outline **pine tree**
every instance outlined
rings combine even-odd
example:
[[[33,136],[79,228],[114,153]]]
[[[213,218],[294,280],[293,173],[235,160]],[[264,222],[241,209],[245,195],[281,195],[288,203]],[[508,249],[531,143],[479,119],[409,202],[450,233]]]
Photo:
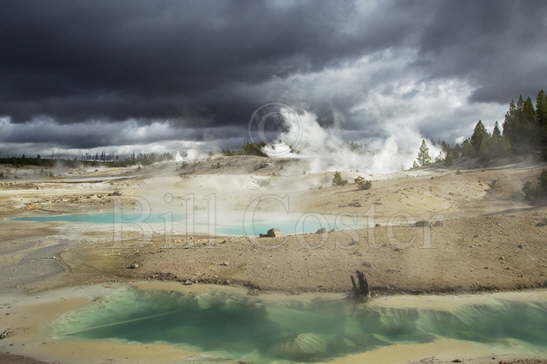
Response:
[[[431,163],[431,157],[429,154],[429,149],[424,139],[423,139],[420,147],[417,160],[421,166],[425,166]]]
[[[516,142],[519,144],[520,150],[527,152],[533,150],[537,144],[539,140],[539,135],[537,132],[537,126],[536,113],[532,101],[529,96],[523,104],[522,112],[517,134],[519,138]]]
[[[537,121],[540,126],[544,126],[547,125],[547,97],[545,94],[543,89],[538,92],[538,94],[536,100],[536,115]]]
[[[498,122],[496,120],[492,135],[493,138],[497,139],[501,139],[502,136],[501,133]]]
[[[481,121],[479,119],[479,121],[476,125],[472,136],[470,140],[471,144],[477,153],[479,151],[483,142],[483,141],[490,137],[488,132]]]
[[[538,136],[540,149],[544,160],[547,160],[547,96],[542,89],[540,90],[537,97],[536,104],[536,115],[538,126],[539,131]]]
[[[517,114],[517,108],[513,99],[510,103],[508,112],[505,114],[505,118],[503,126],[503,136],[512,143],[514,140],[514,136]]]
[[[341,173],[337,171],[334,175],[333,177],[333,181],[332,181],[334,186],[342,186],[347,184],[348,182],[348,181],[343,179]]]
[[[517,110],[522,111],[524,103],[524,99],[523,99],[522,95],[519,95],[519,98],[517,102]]]
[[[515,118],[514,133],[513,131],[514,137],[513,144],[519,147],[522,143],[524,119],[524,101],[522,95],[520,95],[517,104],[517,108]]]
[[[471,143],[470,138],[466,138],[462,144],[462,154],[467,157],[473,157],[476,153],[476,152],[472,144]]]
[[[530,97],[528,97],[524,103],[522,113],[523,111],[523,122],[526,126],[530,126],[535,124],[536,122],[536,113],[534,107],[534,106]]]

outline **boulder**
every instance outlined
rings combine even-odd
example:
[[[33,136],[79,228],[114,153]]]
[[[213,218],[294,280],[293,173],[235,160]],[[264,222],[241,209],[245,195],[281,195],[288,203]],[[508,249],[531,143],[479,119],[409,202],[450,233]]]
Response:
[[[327,232],[327,229],[325,228],[321,228],[319,229],[314,233],[319,234],[323,234]]]
[[[416,221],[414,225],[416,227],[431,227],[431,222],[424,220],[419,220],[421,221]]]
[[[275,228],[271,228],[265,233],[267,234],[260,234],[260,237],[281,237],[285,235],[280,231],[281,230]]]

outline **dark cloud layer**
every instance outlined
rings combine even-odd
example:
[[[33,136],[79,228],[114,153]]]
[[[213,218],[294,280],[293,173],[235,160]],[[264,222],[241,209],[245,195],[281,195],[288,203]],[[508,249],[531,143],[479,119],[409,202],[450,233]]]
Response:
[[[533,95],[547,84],[547,36],[547,2],[541,0],[523,1],[438,1],[429,24],[425,27],[419,44],[423,62],[431,67],[431,77],[446,77],[453,76],[471,79],[479,88],[473,93],[473,100],[506,102],[520,93]]]
[[[351,108],[358,103],[357,96],[325,92],[308,94],[304,88],[297,98],[289,91],[297,76],[320,75],[331,70],[346,67],[364,57],[382,57],[383,52],[413,52],[399,71],[401,77],[413,73],[417,79],[429,80],[458,79],[469,83],[474,88],[469,102],[506,102],[519,93],[532,94],[547,84],[547,2],[540,0],[514,1],[510,0],[374,1],[287,0],[271,1],[241,0],[116,0],[57,0],[53,2],[38,0],[4,0],[0,17],[0,115],[10,116],[13,123],[25,123],[38,116],[46,115],[62,125],[95,120],[118,122],[134,118],[143,123],[169,119],[172,124],[195,128],[221,126],[245,127],[253,110],[262,103],[282,100],[303,102],[327,124],[333,122],[333,109],[349,118]],[[362,80],[362,89],[389,91],[382,83],[399,75],[379,73]],[[348,127],[354,128],[368,120],[350,120]],[[328,89],[329,84],[319,86],[315,88]]]
[[[260,83],[268,78],[317,69],[359,53],[366,47],[359,33],[344,34],[337,28],[351,13],[351,3],[305,1],[286,4],[243,0],[233,1],[167,1],[163,0],[89,1],[60,0],[52,4],[41,1],[8,1],[3,5],[2,30],[0,37],[3,58],[0,71],[3,81],[0,90],[2,109],[17,121],[24,121],[36,114],[48,114],[65,123],[94,117],[118,120],[130,117],[148,118],[175,117],[185,112],[194,112],[210,116],[224,115],[238,117],[239,106],[246,110],[247,99],[235,103],[222,93],[229,94],[231,85],[242,83]]]

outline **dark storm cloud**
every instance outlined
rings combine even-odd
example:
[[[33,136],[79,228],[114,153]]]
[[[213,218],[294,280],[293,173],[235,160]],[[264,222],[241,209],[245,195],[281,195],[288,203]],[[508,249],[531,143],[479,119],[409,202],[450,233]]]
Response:
[[[54,2],[8,0],[3,6],[0,39],[2,58],[0,70],[2,77],[0,110],[12,116],[15,121],[24,121],[37,114],[47,114],[65,123],[91,118],[107,118],[118,120],[130,117],[150,118],[175,117],[189,110],[218,118],[221,113],[226,123],[248,114],[247,100],[231,100],[229,87],[235,83],[259,83],[272,77],[281,77],[293,73],[310,71],[358,54],[367,48],[366,37],[355,31],[345,32],[342,25],[352,16],[353,6],[350,2],[310,1],[261,2],[252,0],[216,1],[132,0],[112,1],[108,0],[90,1],[61,0]]]
[[[271,1],[241,0],[116,0],[55,0],[4,0],[0,17],[0,115],[10,116],[13,124],[29,123],[34,117],[46,115],[62,125],[95,120],[118,122],[133,118],[142,124],[169,119],[172,126],[199,128],[230,125],[232,135],[245,128],[253,109],[267,101],[301,102],[317,113],[324,124],[332,124],[337,112],[348,120],[346,128],[376,127],[380,121],[351,115],[351,110],[372,92],[388,94],[398,91],[391,81],[410,76],[430,81],[456,78],[469,83],[474,89],[469,102],[493,101],[504,103],[519,93],[532,94],[547,84],[546,40],[547,26],[547,1],[514,1],[510,0],[376,1],[285,0]],[[56,133],[62,145],[85,146],[121,142],[98,134],[84,143]],[[350,69],[355,73],[336,82],[327,74],[336,69]],[[364,57],[371,57],[372,61],[365,63],[363,73],[354,64]],[[390,68],[373,68],[399,58],[399,66]],[[447,125],[459,123],[459,119],[445,120]],[[413,97],[416,90],[400,97]]]
[[[478,88],[473,95],[474,101],[493,101],[505,103],[520,93],[532,96],[540,89],[547,86],[547,7],[547,2],[542,0],[518,1],[496,0],[486,1],[438,1],[433,4],[430,21],[423,30],[419,44],[423,65],[430,68],[430,77],[454,77],[467,78],[476,84]]]

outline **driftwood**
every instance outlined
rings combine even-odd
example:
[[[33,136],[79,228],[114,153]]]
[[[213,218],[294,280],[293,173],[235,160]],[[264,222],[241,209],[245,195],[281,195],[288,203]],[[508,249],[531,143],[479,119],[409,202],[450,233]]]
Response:
[[[350,276],[353,288],[353,298],[357,300],[361,300],[369,297],[370,293],[368,282],[363,272],[356,270],[357,283],[353,275]]]

